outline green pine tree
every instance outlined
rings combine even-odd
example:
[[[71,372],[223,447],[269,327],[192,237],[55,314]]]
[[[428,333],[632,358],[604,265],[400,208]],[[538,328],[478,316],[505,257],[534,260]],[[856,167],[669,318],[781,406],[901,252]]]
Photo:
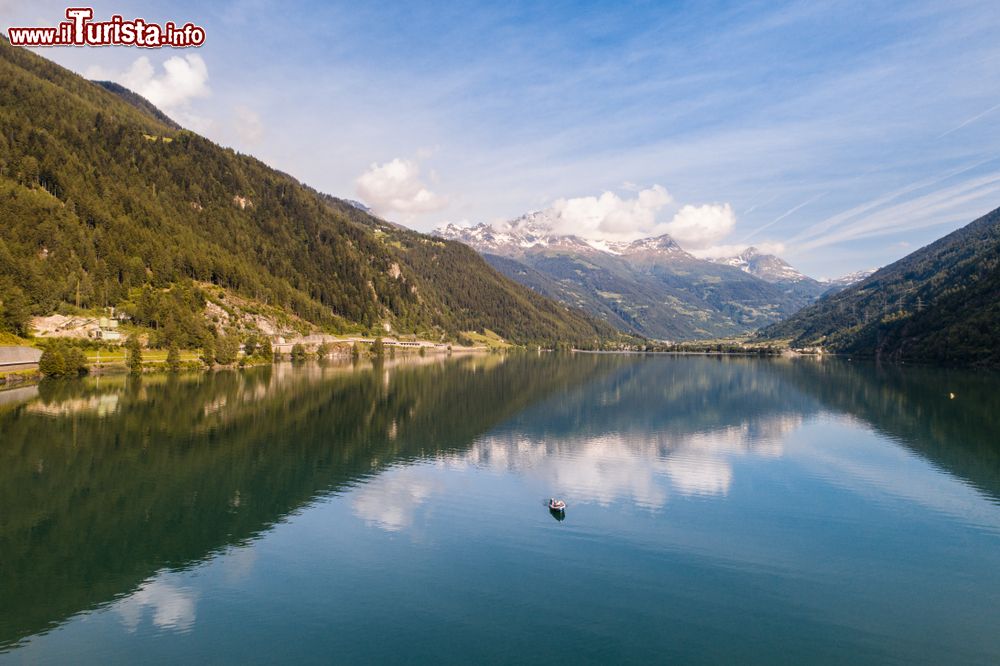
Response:
[[[168,350],[166,361],[167,367],[170,372],[179,372],[181,365],[181,361],[179,349],[176,345],[171,345]]]
[[[129,337],[126,344],[127,358],[127,364],[131,374],[136,375],[142,373],[142,350],[140,340],[134,335]]]
[[[209,335],[204,338],[200,359],[204,364],[210,368],[214,366],[215,362],[216,348],[214,337]]]
[[[30,328],[30,317],[31,313],[29,300],[22,290],[14,285],[12,281],[0,279],[0,331],[6,331],[22,337],[27,336]]]
[[[273,361],[273,350],[270,339],[266,336],[261,336],[257,351],[259,357],[269,362]]]

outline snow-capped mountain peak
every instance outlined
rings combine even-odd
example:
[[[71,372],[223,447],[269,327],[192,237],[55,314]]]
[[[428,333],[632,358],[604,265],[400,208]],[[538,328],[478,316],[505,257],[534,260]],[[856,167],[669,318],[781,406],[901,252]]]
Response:
[[[775,255],[761,253],[756,247],[750,246],[736,256],[714,259],[715,262],[737,268],[766,281],[775,283],[780,282],[795,282],[812,280]]]
[[[494,225],[482,223],[472,226],[463,226],[447,223],[436,228],[433,233],[440,237],[465,243],[482,253],[514,257],[533,249],[558,249],[583,253],[598,251],[617,253],[610,243],[597,240],[588,240],[575,235],[559,234],[552,231],[551,213],[547,211],[535,211],[505,223]]]
[[[676,242],[671,236],[665,234],[654,237],[643,238],[626,243],[620,243],[621,251],[622,254],[633,254],[643,252],[674,253],[680,253],[687,254]]]
[[[837,287],[846,287],[863,280],[877,271],[879,269],[874,268],[870,269],[864,269],[847,274],[837,278],[822,278],[818,281]]]

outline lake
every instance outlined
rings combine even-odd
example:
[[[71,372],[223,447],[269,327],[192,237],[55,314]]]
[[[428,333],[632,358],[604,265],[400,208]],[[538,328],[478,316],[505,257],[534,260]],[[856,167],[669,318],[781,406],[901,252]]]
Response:
[[[53,382],[0,393],[0,663],[650,663],[1000,663],[1000,378],[988,372],[878,366],[835,359],[758,359],[688,356],[509,354],[324,365],[313,363],[179,376],[105,377]],[[549,513],[549,496],[568,502],[564,517]]]

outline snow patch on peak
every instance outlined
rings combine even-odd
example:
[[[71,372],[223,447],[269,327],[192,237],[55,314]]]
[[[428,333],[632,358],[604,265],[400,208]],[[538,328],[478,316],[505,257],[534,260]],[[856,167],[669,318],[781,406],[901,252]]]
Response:
[[[664,234],[659,236],[639,239],[630,243],[629,248],[633,251],[684,251],[669,234]]]
[[[584,237],[552,231],[558,213],[550,209],[530,212],[509,221],[490,225],[486,224],[468,225],[446,223],[439,226],[432,232],[437,236],[466,243],[480,252],[514,257],[533,249],[549,249],[587,254],[595,251],[618,255],[654,254],[690,257],[668,234],[628,241],[619,241]]]
[[[820,278],[820,282],[833,286],[846,287],[865,279],[877,271],[877,267],[870,269],[865,269],[857,271],[835,278]]]
[[[718,258],[711,261],[737,268],[768,282],[797,282],[811,279],[795,269],[776,255],[762,254],[758,248],[751,246],[734,256]]]
[[[599,251],[615,255],[622,254],[617,244],[612,241],[608,241],[592,239],[584,239],[589,246]]]

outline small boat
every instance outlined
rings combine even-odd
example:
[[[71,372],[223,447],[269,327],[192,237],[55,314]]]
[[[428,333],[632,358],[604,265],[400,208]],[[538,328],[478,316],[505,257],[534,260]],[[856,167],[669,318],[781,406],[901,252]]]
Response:
[[[565,510],[567,505],[564,501],[558,499],[550,498],[549,501],[548,506],[551,511],[561,512]]]

